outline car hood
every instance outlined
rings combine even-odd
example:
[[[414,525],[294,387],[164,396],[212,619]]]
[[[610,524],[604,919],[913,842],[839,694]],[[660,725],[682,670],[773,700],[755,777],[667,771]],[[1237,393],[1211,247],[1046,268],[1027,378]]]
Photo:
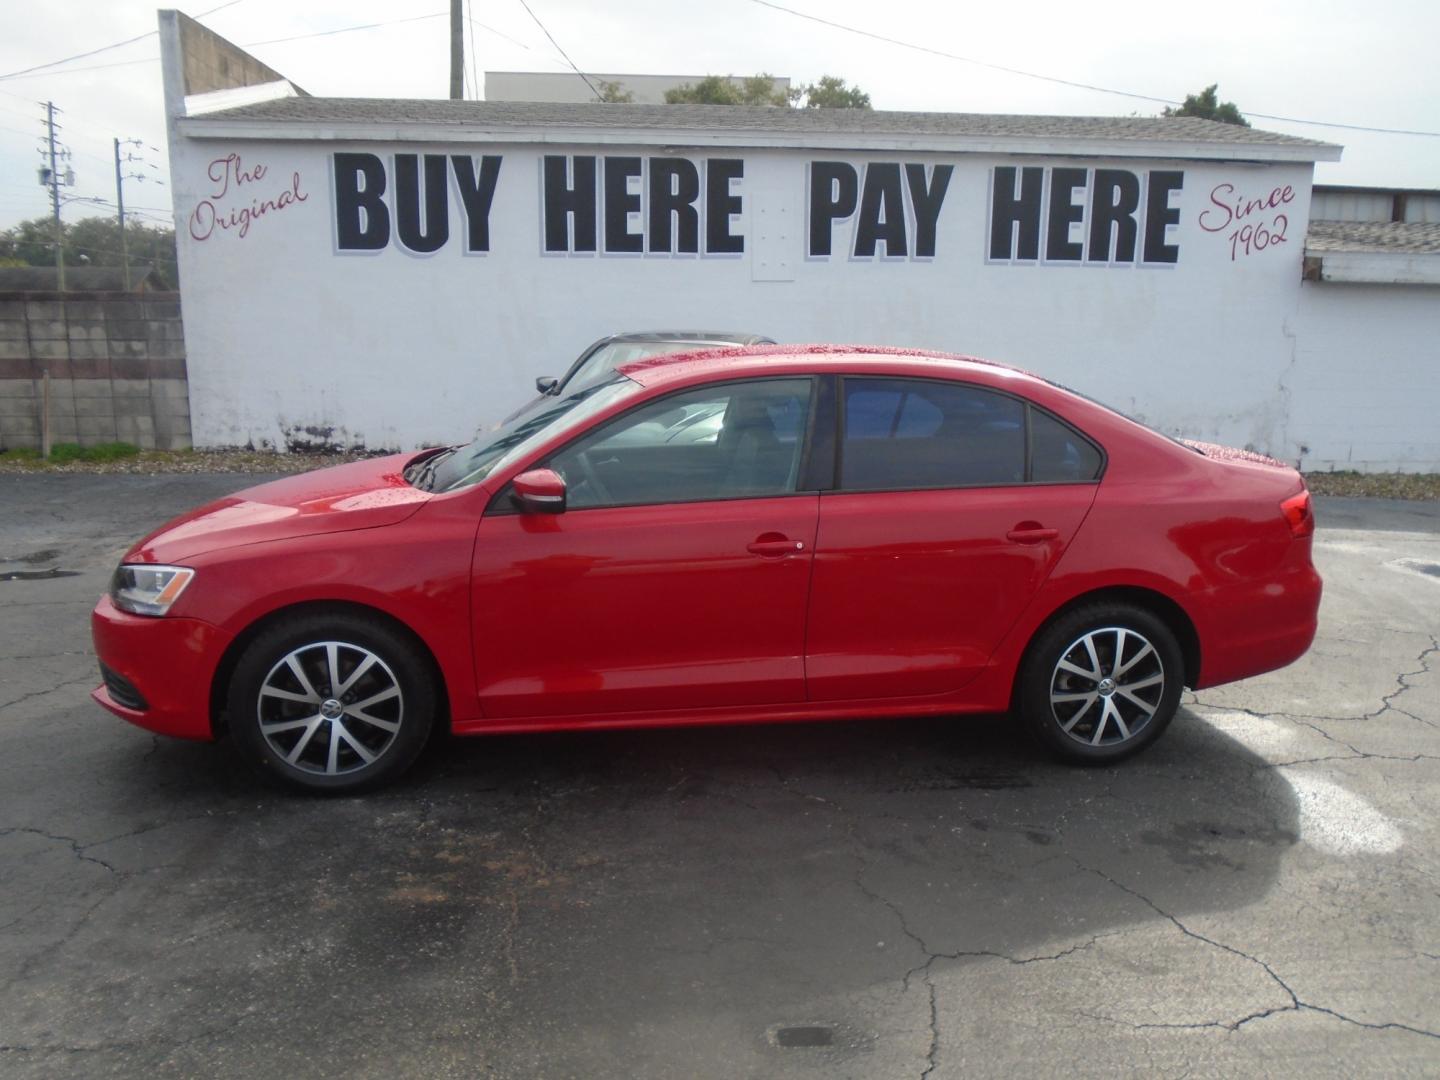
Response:
[[[433,496],[408,484],[402,476],[403,467],[417,455],[399,454],[312,471],[246,489],[200,507],[167,523],[136,544],[126,556],[126,562],[179,563],[211,551],[292,537],[366,529],[395,524],[408,518]]]

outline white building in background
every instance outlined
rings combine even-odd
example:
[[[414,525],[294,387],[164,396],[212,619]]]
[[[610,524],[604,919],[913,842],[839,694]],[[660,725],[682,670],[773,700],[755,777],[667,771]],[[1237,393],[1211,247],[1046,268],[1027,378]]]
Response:
[[[1193,119],[1048,117],[596,104],[335,99],[306,96],[273,72],[216,83],[216,70],[249,71],[242,52],[182,16],[164,11],[161,24],[194,436],[197,445],[412,447],[459,440],[510,412],[590,341],[610,331],[670,328],[745,330],[787,341],[864,342],[946,349],[1008,361],[1076,387],[1174,434],[1251,447],[1310,467],[1440,469],[1439,244],[1416,252],[1334,231],[1307,245],[1314,162],[1339,158],[1334,145]]]
[[[583,103],[595,101],[595,90],[606,84],[614,85],[622,95],[629,92],[635,104],[665,104],[665,92],[698,83],[706,76],[697,75],[606,74],[586,72],[584,77],[572,72],[488,72],[484,72],[484,97],[489,102],[520,102]],[[772,77],[772,86],[776,91],[785,92],[790,89],[790,78]],[[726,80],[737,86],[744,80],[729,76]]]

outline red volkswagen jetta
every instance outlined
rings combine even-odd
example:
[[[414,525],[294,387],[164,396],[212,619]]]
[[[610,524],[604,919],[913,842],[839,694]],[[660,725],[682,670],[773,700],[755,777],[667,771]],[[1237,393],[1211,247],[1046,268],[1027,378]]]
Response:
[[[167,735],[209,740],[227,729],[247,758],[276,777],[303,788],[352,791],[391,779],[411,764],[437,722],[459,733],[1011,711],[1048,748],[1076,761],[1111,762],[1154,742],[1175,714],[1182,691],[1240,679],[1294,662],[1311,644],[1322,585],[1311,563],[1311,500],[1295,470],[1257,455],[1181,444],[1043,379],[1000,365],[948,356],[862,348],[765,346],[644,360],[468,446],[379,458],[264,484],[200,508],[151,534],[127,554],[92,618],[103,682],[94,699],[128,721]]]

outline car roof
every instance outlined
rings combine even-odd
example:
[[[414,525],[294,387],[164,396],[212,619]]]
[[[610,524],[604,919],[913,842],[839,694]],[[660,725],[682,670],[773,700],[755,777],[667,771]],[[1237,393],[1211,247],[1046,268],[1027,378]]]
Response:
[[[744,332],[674,330],[672,331],[641,331],[617,333],[603,338],[597,344],[616,342],[653,342],[700,343],[712,341],[731,342],[741,345],[773,343],[774,339],[759,334]]]
[[[801,344],[780,345],[768,344],[717,350],[712,349],[659,355],[618,365],[617,372],[646,387],[675,382],[702,382],[729,376],[740,377],[762,371],[768,374],[808,374],[827,371],[865,373],[980,375],[983,381],[1011,378],[1047,382],[1038,376],[1006,364],[975,357],[928,350],[863,345]]]

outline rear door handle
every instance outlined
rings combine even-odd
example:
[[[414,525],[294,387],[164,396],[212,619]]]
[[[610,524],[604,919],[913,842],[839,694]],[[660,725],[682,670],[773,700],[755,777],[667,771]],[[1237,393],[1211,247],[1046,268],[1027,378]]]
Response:
[[[747,545],[747,551],[754,554],[770,557],[778,557],[798,553],[804,550],[805,545],[803,541],[789,539],[777,534],[765,534]]]
[[[1006,538],[1014,542],[1024,544],[1032,544],[1055,539],[1059,536],[1059,530],[1026,523],[1007,532]]]

